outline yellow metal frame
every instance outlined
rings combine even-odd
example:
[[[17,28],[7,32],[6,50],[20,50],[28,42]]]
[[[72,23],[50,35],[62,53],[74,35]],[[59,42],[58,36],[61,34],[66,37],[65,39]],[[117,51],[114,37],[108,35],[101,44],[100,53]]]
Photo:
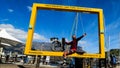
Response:
[[[48,4],[42,4],[34,3],[32,9],[31,17],[29,27],[27,41],[26,40],[26,45],[25,49],[24,54],[29,55],[42,55],[47,56],[45,55],[54,56],[63,56],[63,52],[59,52],[45,51],[41,51],[31,50],[33,37],[34,29],[36,20],[37,10],[40,9],[55,10],[61,11],[65,11],[80,12],[86,12],[91,13],[98,14],[98,27],[99,33],[98,31],[99,37],[99,54],[90,54],[86,53],[82,55],[77,54],[77,53],[70,55],[68,56],[73,57],[77,57],[92,58],[105,58],[104,43],[104,30],[103,15],[103,11],[102,9],[92,8],[81,7],[71,6],[56,5]]]

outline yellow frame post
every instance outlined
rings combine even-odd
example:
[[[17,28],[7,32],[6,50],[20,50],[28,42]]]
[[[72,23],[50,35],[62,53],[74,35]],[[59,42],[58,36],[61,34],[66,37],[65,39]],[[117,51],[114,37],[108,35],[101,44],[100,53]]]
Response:
[[[77,53],[70,55],[68,56],[73,57],[80,57],[84,58],[82,57],[87,58],[105,58],[104,43],[104,28],[103,15],[103,11],[102,9],[92,8],[81,7],[71,6],[54,5],[50,4],[42,4],[34,3],[32,9],[31,17],[29,26],[28,35],[26,43],[26,45],[25,49],[24,54],[31,55],[40,55],[47,56],[45,55],[54,56],[63,56],[63,52],[59,52],[45,51],[41,51],[31,50],[33,37],[34,29],[34,28],[36,21],[37,10],[40,9],[54,10],[63,11],[79,12],[87,12],[91,13],[98,14],[98,21],[99,29],[98,27],[99,31],[99,52],[100,50],[99,54],[90,54],[86,53],[82,55],[77,54]]]

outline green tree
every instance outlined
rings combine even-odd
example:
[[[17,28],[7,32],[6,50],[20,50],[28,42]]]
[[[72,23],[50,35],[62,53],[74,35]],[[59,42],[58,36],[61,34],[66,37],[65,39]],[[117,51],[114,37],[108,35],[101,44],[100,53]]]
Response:
[[[120,49],[111,49],[110,52],[110,54],[113,54],[117,56],[120,54],[119,51],[120,53]]]

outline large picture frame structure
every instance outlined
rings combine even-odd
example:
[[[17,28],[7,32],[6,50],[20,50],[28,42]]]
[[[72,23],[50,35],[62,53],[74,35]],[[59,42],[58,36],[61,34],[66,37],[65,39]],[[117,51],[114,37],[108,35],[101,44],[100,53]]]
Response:
[[[77,12],[86,12],[91,13],[98,14],[98,26],[99,42],[99,53],[97,54],[90,54],[86,53],[81,55],[76,53],[75,53],[71,55],[68,56],[70,57],[74,57],[89,58],[105,58],[104,42],[104,28],[103,15],[103,11],[102,9],[94,8],[79,7],[73,6],[68,6],[58,5],[48,4],[44,4],[34,3],[32,7],[32,11],[30,21],[28,32],[28,36],[26,42],[25,51],[24,49],[24,54],[29,55],[39,55],[48,56],[46,55],[51,56],[63,56],[63,52],[57,52],[53,51],[55,52],[49,51],[43,51],[31,50],[33,37],[34,31],[34,29],[36,21],[37,10],[40,9],[45,10],[43,9],[52,10],[62,11]]]

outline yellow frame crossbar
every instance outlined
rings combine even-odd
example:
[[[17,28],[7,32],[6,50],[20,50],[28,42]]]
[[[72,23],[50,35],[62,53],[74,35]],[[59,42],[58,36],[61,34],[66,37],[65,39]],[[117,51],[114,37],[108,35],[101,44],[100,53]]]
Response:
[[[39,55],[48,56],[46,55],[51,56],[63,56],[63,52],[57,52],[47,51],[43,51],[31,50],[33,37],[34,31],[34,29],[36,21],[37,10],[40,9],[45,10],[43,9],[51,10],[64,11],[79,12],[86,12],[91,13],[98,14],[98,27],[99,33],[98,31],[99,37],[99,54],[90,54],[86,53],[82,55],[80,55],[76,53],[75,53],[71,55],[68,56],[71,57],[80,57],[84,58],[82,57],[87,58],[105,58],[104,42],[104,30],[103,15],[103,11],[102,9],[92,8],[81,7],[71,6],[56,5],[48,4],[42,4],[34,3],[32,9],[31,17],[28,31],[28,35],[26,43],[26,45],[25,49],[24,54],[29,55]]]

